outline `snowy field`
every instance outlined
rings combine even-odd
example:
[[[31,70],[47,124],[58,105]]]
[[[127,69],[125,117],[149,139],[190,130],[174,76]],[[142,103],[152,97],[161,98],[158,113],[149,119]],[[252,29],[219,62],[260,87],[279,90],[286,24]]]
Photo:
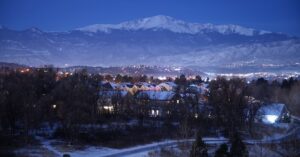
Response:
[[[159,154],[162,148],[165,150],[174,151],[178,154],[183,151],[182,155],[188,155],[189,149],[182,150],[178,149],[178,144],[186,143],[190,146],[194,139],[182,140],[169,140],[143,145],[122,149],[116,149],[101,147],[96,147],[92,146],[83,148],[78,150],[70,149],[66,149],[54,144],[58,142],[53,140],[48,140],[40,137],[36,137],[41,141],[41,146],[29,147],[23,148],[16,151],[18,156],[25,156],[40,157],[44,156],[51,157],[56,157],[63,156],[63,154],[68,154],[72,157],[120,157],[118,156],[127,157],[150,157]],[[249,148],[250,156],[256,156],[257,153],[264,154],[263,156],[268,155],[275,157],[280,156],[280,155],[272,151],[262,147],[256,145],[252,145],[247,147]],[[228,142],[228,140],[224,138],[202,138],[209,146],[209,153],[212,154],[220,144]]]

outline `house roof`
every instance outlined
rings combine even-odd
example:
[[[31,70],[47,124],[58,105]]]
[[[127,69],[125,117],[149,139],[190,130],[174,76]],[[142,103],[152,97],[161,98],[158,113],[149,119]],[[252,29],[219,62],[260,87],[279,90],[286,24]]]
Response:
[[[142,98],[146,96],[148,98],[151,100],[161,100],[159,101],[171,100],[175,95],[175,93],[171,91],[141,91],[137,96],[138,98]]]
[[[164,82],[162,83],[161,83],[157,86],[167,86],[172,88],[176,88],[177,86],[178,85],[173,82]]]
[[[119,87],[126,88],[127,87],[128,88],[132,88],[134,85],[131,83],[122,83],[118,85],[121,86]]]
[[[118,96],[116,95],[120,94],[121,97],[125,97],[128,93],[128,91],[122,91],[124,90],[120,91],[117,91],[111,90],[109,91],[101,91],[100,90],[99,95],[106,97]]]
[[[137,83],[138,86],[142,86],[150,88],[152,88],[156,86],[155,84],[151,84],[146,82],[141,82]]]
[[[116,89],[120,86],[119,85],[115,83],[111,82],[102,81],[100,84],[100,86],[107,88]]]
[[[115,89],[119,87],[119,85],[115,83],[109,82],[109,83],[113,89]]]
[[[283,111],[285,107],[285,104],[279,103],[272,103],[274,104],[269,104],[261,107],[260,109],[259,107],[258,114],[261,115],[277,115],[279,116]]]
[[[167,84],[173,87],[177,87],[177,84],[173,82],[164,82]]]

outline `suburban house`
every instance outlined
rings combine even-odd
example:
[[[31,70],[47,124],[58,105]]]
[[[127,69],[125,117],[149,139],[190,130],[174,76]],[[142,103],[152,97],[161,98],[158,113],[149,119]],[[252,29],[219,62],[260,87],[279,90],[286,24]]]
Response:
[[[106,90],[107,92],[107,90],[111,91],[112,90],[117,90],[119,87],[119,85],[115,83],[111,82],[102,81],[101,83],[100,81],[100,90],[103,90],[101,91]]]
[[[121,83],[120,85],[119,83],[119,88],[118,89],[123,91],[127,91],[133,95],[139,90],[138,86],[135,85],[131,83]]]
[[[126,109],[130,109],[132,113],[133,112],[141,115],[153,117],[164,117],[169,115],[172,116],[178,114],[182,112],[189,112],[197,117],[201,109],[200,105],[206,104],[207,100],[206,95],[202,94],[206,90],[200,85],[193,85],[189,86],[189,90],[184,93],[179,93],[175,92],[177,87],[176,83],[170,82],[165,82],[158,85],[145,82],[140,82],[135,84],[129,83],[121,83],[105,82],[101,82],[100,87],[98,103],[98,108],[100,113],[115,113],[123,109],[125,102]]]
[[[178,104],[176,105],[183,103],[183,99],[182,99],[181,95],[174,93],[176,92],[170,91],[141,91],[137,93],[136,97],[136,101],[139,106],[141,111],[139,112],[148,113],[149,116],[154,117],[159,117],[164,116],[169,114],[176,109],[175,105]]]
[[[289,122],[290,118],[290,114],[285,104],[279,103],[271,103],[273,104],[268,104],[264,105],[258,109],[255,120],[256,122],[260,122],[266,124],[282,123],[286,123]]]
[[[155,91],[159,91],[160,89],[160,87],[154,84],[152,84],[144,82],[139,82],[141,83],[137,83],[136,85],[138,88],[138,90],[143,91],[149,91],[147,90]]]
[[[165,82],[161,83],[158,85],[161,89],[163,91],[175,91],[177,87],[177,86],[178,85],[173,82]]]
[[[116,111],[116,109],[119,105],[123,99],[124,98],[128,96],[129,98],[131,95],[131,93],[127,91],[123,90],[101,90],[103,91],[99,91],[99,98],[97,103],[98,109],[98,111],[102,113],[104,112],[108,113],[112,113]]]
[[[204,85],[206,84],[202,84],[198,85],[196,84],[192,84],[187,87],[187,92],[189,93],[193,93],[197,95],[199,104],[202,104],[207,102],[208,100],[208,90],[207,86]]]

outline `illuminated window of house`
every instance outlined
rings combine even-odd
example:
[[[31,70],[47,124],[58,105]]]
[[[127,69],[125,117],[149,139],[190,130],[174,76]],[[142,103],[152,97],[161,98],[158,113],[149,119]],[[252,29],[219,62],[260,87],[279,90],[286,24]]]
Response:
[[[103,106],[104,110],[111,112],[113,111],[113,106],[104,106],[104,108]]]
[[[194,116],[197,120],[198,117],[198,114],[196,112]]]
[[[151,116],[155,116],[155,112],[152,108],[151,112]]]
[[[152,117],[156,117],[159,116],[159,110],[156,110],[152,109],[151,111],[151,115]]]

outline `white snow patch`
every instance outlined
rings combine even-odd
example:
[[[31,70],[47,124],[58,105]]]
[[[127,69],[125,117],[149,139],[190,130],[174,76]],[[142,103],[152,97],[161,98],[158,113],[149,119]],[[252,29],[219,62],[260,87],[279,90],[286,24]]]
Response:
[[[83,150],[70,152],[66,152],[66,153],[71,155],[71,157],[86,157],[84,156],[92,157],[96,157],[108,155],[118,151],[115,149],[107,148],[99,147],[101,148],[94,147],[90,147],[88,148]]]

